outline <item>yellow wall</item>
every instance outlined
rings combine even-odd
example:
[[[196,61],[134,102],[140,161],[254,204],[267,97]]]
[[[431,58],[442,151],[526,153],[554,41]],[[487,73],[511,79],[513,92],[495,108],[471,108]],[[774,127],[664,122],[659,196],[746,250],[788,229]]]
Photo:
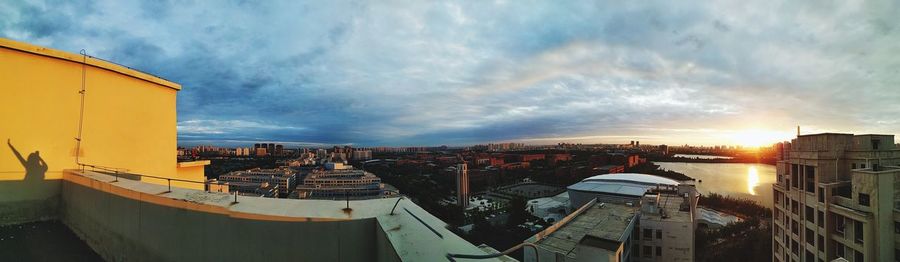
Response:
[[[206,165],[208,165],[212,162],[208,160],[200,160],[202,161],[182,162],[178,162],[177,172],[177,176],[181,179],[193,181],[205,181],[205,173],[204,169]],[[177,181],[173,181],[171,186],[178,187],[187,188],[200,190],[204,190],[205,186],[202,184],[193,183]]]
[[[0,149],[0,181],[24,181],[25,169],[6,144],[7,138],[25,159],[36,150],[48,167],[43,179],[60,179],[62,169],[77,169],[75,153],[78,125],[83,64],[81,55],[57,51],[0,38],[0,130],[0,138],[4,144]],[[81,155],[81,163],[127,169],[129,173],[178,178],[176,162],[176,95],[180,85],[133,70],[100,60],[87,58],[85,77],[86,90]],[[193,175],[192,180],[204,180]]]

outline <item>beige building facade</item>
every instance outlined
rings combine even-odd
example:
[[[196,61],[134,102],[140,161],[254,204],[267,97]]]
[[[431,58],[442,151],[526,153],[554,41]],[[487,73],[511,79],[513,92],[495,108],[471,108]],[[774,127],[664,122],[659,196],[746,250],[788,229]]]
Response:
[[[861,135],[825,133],[824,134],[802,135],[783,145],[783,151],[777,165],[777,182],[773,186],[774,193],[773,224],[773,261],[830,261],[841,258],[854,262],[873,261],[895,261],[900,245],[896,242],[900,231],[900,213],[897,206],[900,187],[900,150],[896,147],[893,135]]]

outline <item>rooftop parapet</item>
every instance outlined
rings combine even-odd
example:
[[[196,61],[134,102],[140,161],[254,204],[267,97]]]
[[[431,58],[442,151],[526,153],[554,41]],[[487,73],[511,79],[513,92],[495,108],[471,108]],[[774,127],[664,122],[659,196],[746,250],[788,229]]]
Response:
[[[132,260],[149,259],[155,261],[213,260],[220,261],[253,261],[261,259],[258,252],[266,249],[266,260],[341,261],[425,261],[444,260],[448,253],[476,254],[483,255],[487,253],[457,236],[445,228],[446,224],[405,198],[392,198],[348,201],[278,199],[236,196],[225,193],[166,187],[93,171],[66,170],[64,174],[62,220],[100,255],[109,260]]]

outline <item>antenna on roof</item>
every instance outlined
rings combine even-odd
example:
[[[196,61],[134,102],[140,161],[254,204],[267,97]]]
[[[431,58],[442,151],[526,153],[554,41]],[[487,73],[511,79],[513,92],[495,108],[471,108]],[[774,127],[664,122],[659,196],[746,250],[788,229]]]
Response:
[[[800,134],[800,127],[798,124],[797,129],[797,135],[799,138]]]

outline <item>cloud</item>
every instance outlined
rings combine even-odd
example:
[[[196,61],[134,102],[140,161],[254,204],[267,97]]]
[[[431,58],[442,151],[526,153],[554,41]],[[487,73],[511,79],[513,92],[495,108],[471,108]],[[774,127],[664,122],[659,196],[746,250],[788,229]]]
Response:
[[[362,145],[416,145],[461,144],[495,141],[526,141],[551,143],[555,141],[621,142],[633,137],[667,143],[727,143],[726,135],[743,129],[792,130],[798,124],[811,129],[866,133],[896,133],[900,127],[894,116],[899,112],[900,50],[900,32],[894,20],[900,5],[889,1],[815,3],[693,2],[611,2],[600,1],[466,2],[458,3],[335,1],[323,3],[284,1],[178,2],[131,3],[118,1],[65,2],[13,1],[0,3],[0,36],[75,52],[83,48],[92,54],[183,84],[178,101],[180,141],[310,141],[302,143],[350,143]],[[671,130],[714,130],[724,135],[707,135],[703,132],[677,132]]]

